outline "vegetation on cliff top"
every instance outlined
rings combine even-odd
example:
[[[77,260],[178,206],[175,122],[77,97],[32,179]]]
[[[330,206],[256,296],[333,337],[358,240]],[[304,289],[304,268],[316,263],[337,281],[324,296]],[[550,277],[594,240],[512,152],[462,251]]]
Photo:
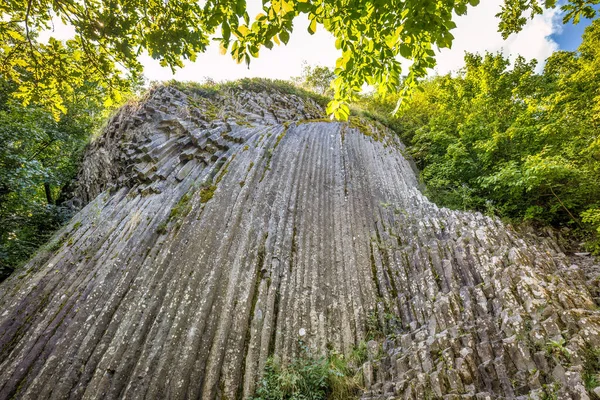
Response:
[[[216,82],[209,79],[202,83],[189,81],[185,82],[171,80],[166,85],[170,85],[185,93],[192,94],[196,94],[205,97],[213,97],[219,93],[223,93],[230,90],[235,91],[247,91],[263,93],[268,93],[277,92],[290,95],[295,95],[307,99],[312,99],[320,105],[324,107],[328,104],[329,98],[320,93],[315,91],[312,87],[306,87],[301,84],[295,84],[289,81],[281,80],[275,80],[260,78],[244,78],[239,80],[220,82]],[[298,82],[304,82],[304,79]]]

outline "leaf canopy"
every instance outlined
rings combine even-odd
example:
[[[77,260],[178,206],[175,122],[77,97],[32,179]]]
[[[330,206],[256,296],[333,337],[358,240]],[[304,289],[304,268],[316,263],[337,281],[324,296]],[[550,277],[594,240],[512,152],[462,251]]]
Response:
[[[176,0],[4,0],[0,6],[0,76],[17,84],[16,96],[22,99],[23,103],[36,102],[50,109],[55,116],[65,112],[65,97],[83,82],[92,82],[113,101],[119,101],[120,92],[126,88],[125,73],[135,78],[144,72],[138,57],[143,51],[172,69],[183,66],[184,59],[194,61],[199,53],[204,52],[212,39],[220,41],[222,52],[230,54],[237,62],[250,64],[252,57],[258,57],[262,47],[270,48],[290,40],[296,18],[303,16],[309,19],[308,31],[312,34],[321,25],[336,38],[336,47],[341,53],[334,72],[339,78],[333,81],[334,97],[329,109],[337,118],[345,118],[348,103],[365,83],[376,85],[381,93],[401,90],[403,99],[435,63],[435,48],[450,48],[454,38],[450,31],[455,28],[454,16],[465,14],[469,7],[477,6],[478,0],[263,0],[262,11],[251,20],[245,0],[218,1]],[[521,29],[527,20],[526,13],[531,17],[555,5],[555,0],[546,0],[541,4],[536,0],[505,0],[500,16],[499,30],[506,36]],[[566,19],[577,22],[581,17],[593,18],[598,0],[572,0],[563,7],[567,12]],[[52,28],[53,18],[75,28],[75,37],[65,42],[50,39],[47,43],[41,40],[39,34]],[[404,79],[399,57],[409,58],[412,62]]]

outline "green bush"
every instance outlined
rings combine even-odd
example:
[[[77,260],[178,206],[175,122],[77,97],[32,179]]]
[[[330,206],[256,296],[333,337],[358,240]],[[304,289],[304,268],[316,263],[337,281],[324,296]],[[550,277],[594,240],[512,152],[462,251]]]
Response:
[[[595,230],[595,236],[588,240],[586,244],[588,248],[596,254],[600,254],[600,208],[591,208],[581,213],[582,222],[589,224],[590,230]]]
[[[359,358],[350,357],[350,361],[342,355],[333,352],[326,356],[314,356],[307,347],[301,345],[301,352],[299,357],[293,359],[289,364],[284,366],[273,357],[268,358],[263,374],[252,400],[345,400],[357,398],[361,388],[361,375],[357,372],[358,368],[353,362],[360,362]]]

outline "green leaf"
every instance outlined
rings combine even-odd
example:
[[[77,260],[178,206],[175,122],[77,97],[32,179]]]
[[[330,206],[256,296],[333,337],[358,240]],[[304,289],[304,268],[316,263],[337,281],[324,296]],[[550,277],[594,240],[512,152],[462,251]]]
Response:
[[[400,55],[405,58],[410,58],[412,54],[412,49],[404,43],[403,42],[400,46]]]
[[[227,53],[227,48],[222,41],[221,43],[220,41],[220,54],[223,55]]]
[[[244,14],[246,10],[246,1],[244,0],[237,0],[236,3],[236,9],[235,11],[237,16],[242,17]]]
[[[308,27],[308,31],[311,35],[315,33],[316,31],[316,20],[314,19],[312,20],[311,20]]]
[[[225,42],[228,42],[231,36],[231,32],[229,24],[227,22],[223,22],[222,27],[221,25],[222,36]]]
[[[337,50],[340,50],[341,48],[342,43],[342,39],[341,38],[337,38],[335,42],[335,46]]]
[[[25,40],[25,37],[15,30],[9,29],[6,31],[11,38],[17,40],[17,41],[21,41]]]
[[[334,115],[337,120],[344,121],[348,120],[349,114],[350,116],[350,111],[348,105],[345,103],[340,103],[336,109],[334,111]]]
[[[456,14],[460,16],[466,14],[467,10],[466,5],[463,3],[458,3],[455,7]]]
[[[287,14],[290,13],[294,13],[294,2],[291,1],[281,0],[282,7],[283,11]]]
[[[251,31],[246,25],[241,25],[237,27],[237,29],[238,35],[243,38],[244,37],[245,37],[252,32]]]
[[[286,31],[281,31],[279,34],[279,39],[285,44],[287,44],[289,40],[289,33]]]
[[[329,115],[333,114],[335,110],[339,107],[339,102],[335,100],[331,100],[327,105],[326,109],[326,113]]]
[[[296,3],[296,6],[299,12],[303,13],[307,13],[311,11],[313,8],[313,6],[307,1],[308,2],[304,2],[298,1],[300,2]]]

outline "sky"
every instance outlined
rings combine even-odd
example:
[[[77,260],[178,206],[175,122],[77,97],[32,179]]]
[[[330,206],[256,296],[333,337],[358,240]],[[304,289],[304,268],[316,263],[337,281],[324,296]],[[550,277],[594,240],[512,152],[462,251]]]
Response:
[[[552,40],[556,42],[561,50],[572,51],[577,49],[581,42],[581,37],[583,33],[585,28],[591,24],[591,20],[586,19],[582,19],[580,23],[576,25],[574,25],[571,23],[564,25],[560,31],[551,35]]]
[[[437,66],[431,73],[443,74],[460,69],[465,52],[501,52],[513,59],[519,54],[529,60],[533,58],[538,60],[538,71],[542,70],[546,58],[556,50],[575,50],[581,41],[581,35],[585,26],[589,25],[589,21],[582,21],[578,26],[562,25],[559,10],[548,10],[530,20],[521,32],[512,35],[505,41],[497,31],[498,21],[495,16],[499,11],[503,0],[487,0],[476,7],[469,9],[468,14],[455,19],[457,26],[452,32],[455,37],[452,49],[445,49],[438,51]],[[169,68],[161,67],[158,62],[147,56],[142,56],[142,62],[145,68],[145,76],[151,81],[158,81],[174,79],[185,81],[204,81],[207,77],[217,81],[231,80],[246,77],[264,77],[274,79],[287,79],[301,74],[303,62],[313,65],[320,65],[333,67],[339,54],[334,45],[334,38],[320,26],[313,36],[307,32],[308,20],[301,16],[295,20],[294,31],[287,45],[275,46],[270,50],[262,47],[259,58],[253,59],[249,68],[244,64],[236,64],[229,55],[220,55],[218,43],[214,42],[205,53],[198,55],[196,63],[186,62],[184,68],[178,69],[174,75]],[[51,34],[58,38],[67,38],[71,32],[67,27],[59,27]],[[254,15],[259,11],[261,0],[248,0],[249,14]]]

